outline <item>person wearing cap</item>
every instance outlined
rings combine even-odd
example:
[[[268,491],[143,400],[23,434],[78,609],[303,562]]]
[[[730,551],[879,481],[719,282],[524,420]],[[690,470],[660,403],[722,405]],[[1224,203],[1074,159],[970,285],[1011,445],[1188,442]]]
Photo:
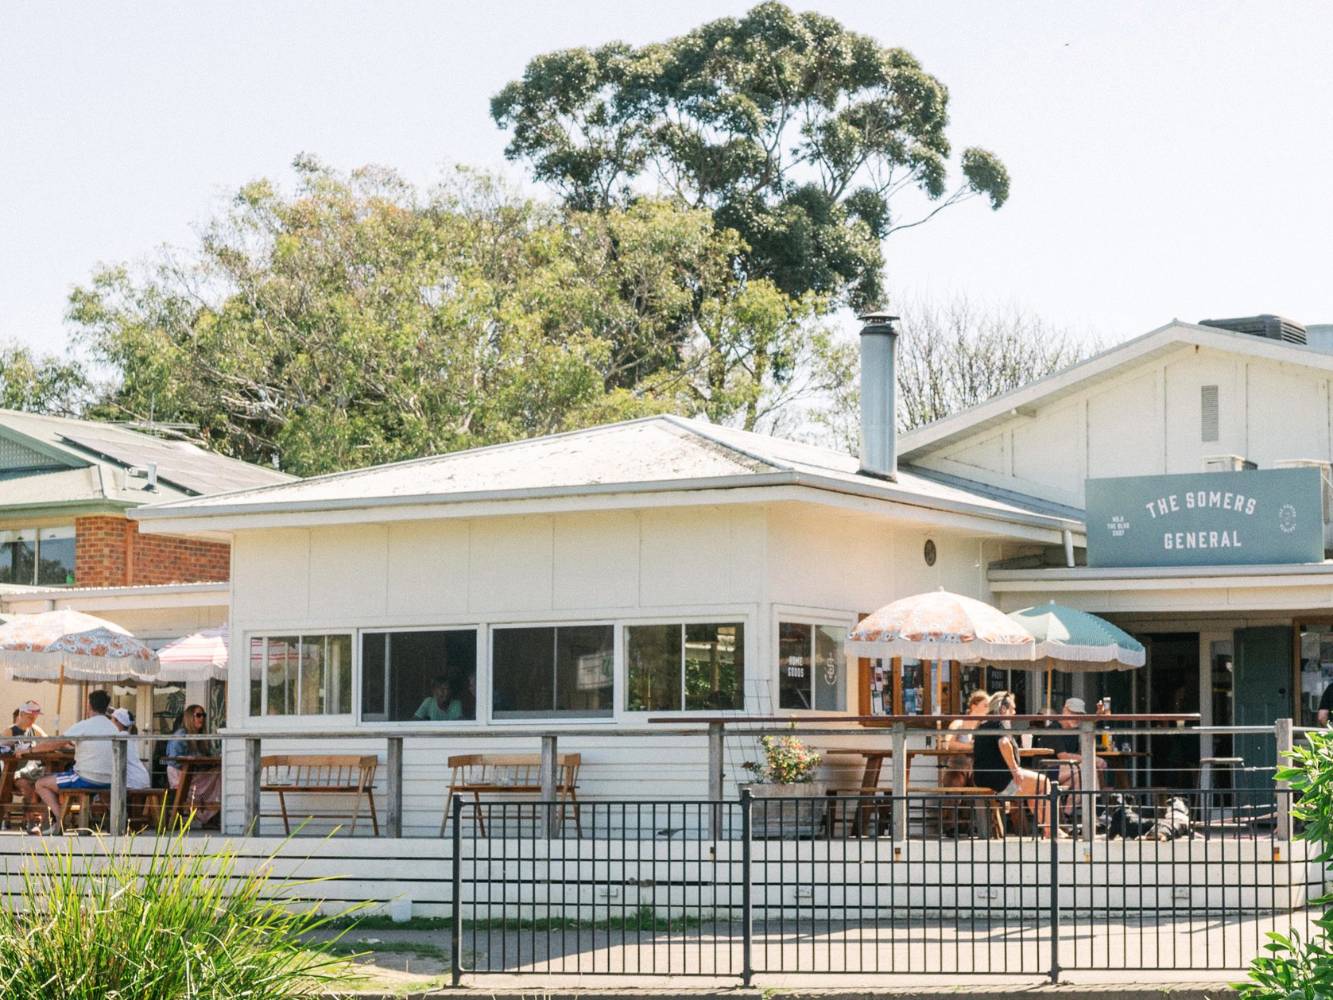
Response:
[[[1080,750],[1079,736],[1075,733],[1066,732],[1062,733],[1043,733],[1034,738],[1034,745],[1045,747],[1054,751],[1054,760],[1059,762],[1056,780],[1062,789],[1076,791],[1082,788],[1082,756]],[[1086,715],[1086,702],[1077,696],[1065,699],[1061,714],[1057,718],[1058,726],[1065,730],[1077,729],[1079,722],[1078,716]],[[1095,758],[1097,771],[1097,789],[1103,785],[1102,774],[1108,764],[1101,758]],[[1065,801],[1065,815],[1072,815],[1075,796],[1071,796]],[[1104,714],[1103,706],[1099,703],[1097,714]]]
[[[151,787],[151,778],[140,756],[139,740],[131,742],[128,748],[126,774],[126,787],[130,789],[146,789]],[[138,731],[133,713],[121,706],[112,712],[111,718],[119,731],[137,735]]]
[[[42,711],[40,704],[30,699],[21,704],[14,712],[11,726],[7,735],[14,738],[41,738],[47,735],[36,723]],[[13,780],[15,789],[21,796],[25,804],[34,806],[38,803],[34,784],[44,775],[44,766],[40,760],[29,760],[15,771]],[[15,743],[11,745],[13,752],[21,756],[32,747],[32,743]]]
[[[98,689],[90,692],[87,701],[87,714],[84,719],[70,727],[63,735],[69,737],[84,737],[76,743],[64,741],[64,746],[73,748],[74,761],[70,770],[56,774],[47,774],[37,781],[35,788],[38,797],[48,809],[53,821],[45,832],[55,834],[61,833],[59,793],[60,789],[86,789],[101,790],[110,788],[113,765],[113,752],[110,740],[101,737],[118,735],[120,731],[108,716],[110,697],[106,691]]]

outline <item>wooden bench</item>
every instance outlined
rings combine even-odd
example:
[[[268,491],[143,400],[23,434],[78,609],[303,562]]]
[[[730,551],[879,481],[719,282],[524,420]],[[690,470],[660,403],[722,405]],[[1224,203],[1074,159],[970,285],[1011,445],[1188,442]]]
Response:
[[[105,789],[58,789],[61,828],[69,828],[77,813],[77,829],[93,829],[95,824],[104,824],[110,809],[110,791]],[[160,829],[164,816],[164,804],[168,791],[164,789],[147,788],[143,789],[127,789],[127,823],[131,830]]]
[[[933,804],[938,810],[938,818],[942,829],[946,809],[953,809],[953,829],[957,830],[960,810],[966,807],[970,822],[976,810],[984,808],[987,820],[987,835],[994,839],[1003,839],[1005,832],[1002,803],[997,793],[987,787],[968,785],[956,786],[909,786],[908,791],[909,798],[913,793],[930,797],[923,800],[923,804]]]
[[[445,835],[455,795],[472,795],[478,831],[485,837],[485,823],[481,808],[481,795],[540,795],[542,791],[540,770],[541,758],[538,754],[514,755],[494,755],[470,754],[449,756],[447,763],[452,771],[439,836]],[[576,797],[577,778],[581,763],[581,754],[558,754],[556,780],[556,796],[559,803],[556,815],[556,828],[563,829],[566,806],[572,811],[577,834],[581,837],[580,806]]]
[[[380,835],[373,790],[379,758],[373,755],[268,755],[262,757],[260,763],[260,791],[275,793],[278,797],[285,833],[291,834],[290,821],[286,800],[288,794],[316,796],[354,796],[349,834],[354,835],[360,812],[362,795],[366,798],[375,837]],[[305,813],[303,818],[347,818],[347,813]]]

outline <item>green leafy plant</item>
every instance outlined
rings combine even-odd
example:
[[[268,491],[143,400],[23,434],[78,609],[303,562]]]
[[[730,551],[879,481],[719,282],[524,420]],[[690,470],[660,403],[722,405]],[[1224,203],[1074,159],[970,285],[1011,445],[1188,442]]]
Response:
[[[0,988],[6,995],[60,997],[69,1000],[172,1000],[176,998],[282,1000],[327,994],[329,984],[343,969],[343,960],[330,953],[330,943],[310,943],[308,935],[328,922],[312,906],[295,907],[283,896],[310,881],[275,880],[267,863],[242,872],[235,854],[227,850],[198,852],[188,849],[183,834],[155,841],[150,853],[136,852],[132,838],[111,843],[102,854],[86,855],[64,847],[32,854],[24,868],[21,891],[0,909]]]
[[[820,754],[807,746],[795,736],[785,736],[778,738],[763,735],[759,740],[764,753],[764,761],[746,761],[741,766],[756,776],[757,780],[764,783],[788,784],[810,782],[821,761]]]
[[[1333,914],[1328,908],[1333,902],[1333,895],[1324,895],[1310,904],[1325,909],[1305,938],[1294,932],[1288,935],[1270,932],[1264,954],[1251,963],[1248,982],[1237,984],[1238,993],[1247,1000],[1273,1000],[1291,998],[1311,999],[1333,997]],[[1303,825],[1297,837],[1321,846],[1318,860],[1326,864],[1333,862],[1333,729],[1309,732],[1307,742],[1288,753],[1290,765],[1278,769],[1276,779],[1289,783],[1293,796],[1291,811],[1293,818]]]

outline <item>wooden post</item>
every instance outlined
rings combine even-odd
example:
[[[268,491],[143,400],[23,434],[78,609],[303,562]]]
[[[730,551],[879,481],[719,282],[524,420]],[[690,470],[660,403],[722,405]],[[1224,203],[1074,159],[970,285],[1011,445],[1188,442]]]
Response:
[[[713,804],[710,808],[710,832],[714,841],[722,838],[722,807],[720,803],[724,796],[724,772],[723,768],[724,748],[724,723],[711,721],[708,725],[708,797]]]
[[[387,800],[385,824],[387,837],[402,838],[403,796],[402,769],[403,765],[403,737],[391,736],[387,738],[386,765],[386,792]]]
[[[1292,835],[1291,802],[1290,783],[1279,780],[1276,784],[1277,794],[1277,823],[1274,838],[1281,841],[1289,841]],[[1275,721],[1275,733],[1277,757],[1277,765],[1280,769],[1290,763],[1289,755],[1294,743],[1294,724],[1292,718],[1282,718]]]
[[[907,733],[905,723],[899,722],[892,726],[892,796],[892,838],[895,843],[901,843],[907,839],[908,820],[907,811],[907,748],[906,743]]]
[[[244,738],[244,802],[241,835],[246,836],[256,836],[260,833],[261,786],[261,739],[256,736]]]
[[[1079,743],[1081,779],[1082,790],[1080,806],[1083,824],[1084,839],[1090,846],[1095,837],[1097,808],[1097,795],[1092,793],[1096,786],[1097,777],[1096,760],[1096,736],[1092,721],[1084,721],[1079,723]]]
[[[555,803],[558,795],[557,784],[558,761],[557,748],[557,737],[553,734],[544,734],[541,739],[540,773],[541,783],[541,801],[546,804],[542,810],[542,827],[544,836],[549,838],[556,836],[555,821]]]
[[[122,737],[111,737],[112,767],[110,795],[110,819],[112,835],[123,836],[128,831],[128,803],[127,770],[129,743],[127,739]],[[86,821],[91,817],[83,817]]]

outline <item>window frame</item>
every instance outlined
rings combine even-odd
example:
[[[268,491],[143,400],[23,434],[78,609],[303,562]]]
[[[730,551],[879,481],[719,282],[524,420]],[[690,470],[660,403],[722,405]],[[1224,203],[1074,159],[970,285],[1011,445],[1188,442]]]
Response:
[[[490,700],[482,697],[483,663],[487,661],[489,653],[487,626],[479,622],[453,625],[376,626],[354,629],[355,639],[353,684],[355,726],[360,727],[386,727],[404,729],[428,728],[433,729],[466,729],[490,724]],[[363,718],[362,693],[364,684],[362,650],[362,638],[367,635],[383,635],[413,632],[455,632],[472,631],[475,637],[474,678],[478,694],[475,718],[437,721],[412,719],[404,720],[367,720]],[[484,677],[489,691],[489,671]]]
[[[808,625],[814,628],[821,626],[843,628],[850,634],[857,624],[858,616],[855,612],[775,604],[772,609],[770,636],[771,661],[765,676],[771,686],[774,710],[804,716],[835,714],[857,715],[860,695],[859,678],[854,658],[847,657],[844,648],[843,682],[844,702],[847,708],[840,710],[781,708],[781,682],[780,641],[782,624]]]
[[[752,713],[752,687],[757,679],[750,665],[756,662],[754,615],[746,611],[733,614],[671,615],[626,619],[617,622],[617,639],[618,655],[617,678],[618,690],[616,698],[617,717],[640,722],[654,716],[667,716],[683,719],[723,715],[741,717]],[[628,640],[626,630],[634,627],[674,625],[684,628],[696,625],[740,625],[743,630],[741,649],[746,666],[742,681],[741,708],[671,709],[637,710],[628,708],[629,681]],[[684,637],[682,633],[681,687],[682,707],[684,704]]]
[[[13,581],[13,585],[29,586],[44,589],[61,589],[77,587],[78,583],[75,566],[69,564],[67,576],[74,576],[74,582],[48,583],[40,583],[42,536],[43,532],[60,531],[68,531],[68,541],[73,542],[75,555],[77,555],[77,531],[74,522],[63,522],[56,523],[28,523],[0,528],[0,536],[9,534],[20,535],[31,532],[33,549],[33,571],[28,582]]]
[[[620,633],[620,624],[616,619],[603,618],[518,621],[490,621],[481,626],[485,633],[485,724],[490,725],[546,726],[579,725],[612,725],[620,719],[617,700],[622,681],[623,644]],[[498,629],[558,629],[579,627],[610,627],[612,631],[612,710],[606,714],[590,715],[567,714],[554,711],[549,715],[534,717],[495,716],[493,708],[495,668],[494,661],[494,632]],[[477,723],[482,722],[482,713],[479,709]],[[478,688],[480,692],[481,677],[478,673]]]
[[[354,724],[359,712],[359,697],[360,655],[358,639],[359,629],[354,627],[315,629],[296,628],[267,628],[245,632],[241,648],[246,680],[243,697],[247,725],[279,729],[291,727],[291,722],[298,721],[302,724],[333,722]],[[295,713],[266,715],[268,688],[267,682],[261,684],[261,698],[258,715],[254,712],[251,700],[251,648],[254,640],[287,638],[294,635],[302,645],[307,638],[335,636],[347,636],[352,644],[349,669],[351,673],[351,689],[347,711],[335,713]],[[265,642],[264,667],[266,672],[269,652]]]

